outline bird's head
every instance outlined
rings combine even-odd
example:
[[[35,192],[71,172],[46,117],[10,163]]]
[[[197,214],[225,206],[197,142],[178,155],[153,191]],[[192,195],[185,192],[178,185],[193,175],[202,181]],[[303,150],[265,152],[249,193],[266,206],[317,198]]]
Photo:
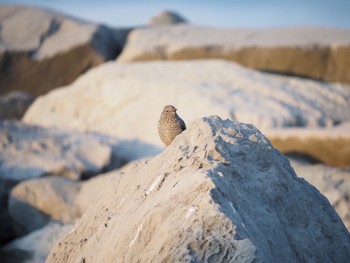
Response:
[[[172,105],[167,105],[163,108],[163,112],[167,113],[171,114],[169,113],[173,113],[175,114],[177,109]]]

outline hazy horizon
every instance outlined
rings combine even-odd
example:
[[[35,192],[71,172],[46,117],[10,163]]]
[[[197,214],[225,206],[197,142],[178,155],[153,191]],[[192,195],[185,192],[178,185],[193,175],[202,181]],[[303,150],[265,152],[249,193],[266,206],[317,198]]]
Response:
[[[127,1],[123,0],[115,1],[110,0],[92,1],[87,1],[79,0],[73,1],[65,0],[59,1],[53,0],[49,1],[35,0],[16,0],[6,1],[0,0],[0,4],[21,4],[32,5],[52,9],[73,16],[87,20],[113,26],[134,26],[147,24],[150,18],[164,10],[169,10],[174,11],[186,18],[191,23],[196,24],[223,27],[274,27],[297,26],[312,26],[350,28],[350,0],[338,0],[334,1],[328,0],[319,1],[311,0],[309,2],[298,0],[293,1],[289,0],[283,2],[274,0],[262,1],[255,0],[245,1],[231,1],[227,0],[215,1],[205,0],[201,1],[195,0],[190,2],[186,1],[149,1],[135,0]]]

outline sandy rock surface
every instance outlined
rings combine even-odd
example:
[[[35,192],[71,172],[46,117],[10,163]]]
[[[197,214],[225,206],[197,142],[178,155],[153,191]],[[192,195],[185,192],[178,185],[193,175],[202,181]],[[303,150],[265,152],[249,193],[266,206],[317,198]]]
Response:
[[[253,124],[260,129],[291,126],[316,127],[331,127],[335,124],[350,120],[350,87],[345,85],[323,83],[297,78],[276,76],[248,69],[231,62],[220,60],[196,60],[198,61],[158,62],[150,62],[123,64],[110,62],[95,68],[82,76],[72,85],[58,89],[37,99],[26,113],[23,120],[28,123],[49,126],[56,126],[85,131],[97,131],[115,136],[123,141],[122,152],[133,159],[158,153],[162,146],[157,130],[157,123],[164,105],[173,104],[178,109],[178,113],[187,123],[199,117],[214,114],[222,117]]]
[[[169,26],[136,29],[129,35],[126,47],[118,58],[118,61],[126,62],[152,60],[181,60],[217,58],[231,60],[251,68],[318,79],[328,81],[350,83],[350,59],[350,30],[346,29],[314,28],[286,28],[252,29],[217,28],[193,25],[173,25]]]
[[[0,93],[5,93],[16,90],[24,91],[34,95],[42,94],[57,87],[70,83],[87,70],[92,67],[115,58],[120,51],[124,43],[127,31],[111,29],[101,25],[86,22],[48,10],[28,6],[12,5],[0,5],[0,77]]]
[[[95,177],[83,182],[81,182],[79,190],[77,193],[72,206],[78,208],[81,214],[94,202],[97,197],[103,193],[106,186],[113,183],[112,177],[119,173],[120,175],[121,171],[120,169],[104,174]]]
[[[287,260],[291,262],[344,262],[350,255],[350,241],[348,231],[325,197],[304,180],[297,177],[286,158],[271,147],[268,140],[254,126],[228,121],[224,121],[217,117],[207,117],[191,123],[186,131],[177,137],[173,143],[159,155],[148,161],[143,161],[133,166],[125,173],[113,178],[114,182],[106,187],[103,194],[87,210],[82,218],[71,232],[56,244],[48,257],[47,262],[153,262],[282,262]]]
[[[0,249],[0,262],[5,263],[44,263],[51,249],[58,239],[61,238],[69,232],[74,226],[74,224],[65,224],[54,222],[52,222],[40,230],[34,231],[26,236],[17,239],[8,244]]]

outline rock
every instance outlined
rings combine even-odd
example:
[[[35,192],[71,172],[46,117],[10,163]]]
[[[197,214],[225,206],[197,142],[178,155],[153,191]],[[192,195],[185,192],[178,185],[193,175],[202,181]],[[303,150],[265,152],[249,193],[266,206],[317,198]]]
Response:
[[[55,245],[48,256],[47,262],[155,262],[346,262],[350,255],[350,240],[348,231],[325,197],[304,180],[297,177],[286,158],[273,148],[266,137],[251,125],[222,120],[214,116],[200,119],[188,125],[188,129],[178,136],[171,145],[160,154],[147,162],[140,162],[126,173],[113,178],[113,183],[106,185],[104,193],[95,203],[90,206],[72,231]]]
[[[345,85],[324,83],[297,78],[277,76],[248,69],[228,61],[218,60],[200,60],[202,61],[150,62],[123,64],[110,62],[95,68],[82,76],[70,86],[61,88],[38,98],[27,111],[23,119],[27,123],[48,126],[56,126],[83,131],[94,131],[115,136],[125,142],[119,147],[129,160],[158,153],[163,146],[157,133],[157,123],[164,105],[170,104],[175,105],[180,116],[188,123],[202,116],[214,114],[221,117],[254,124],[260,129],[291,126],[314,127],[331,127],[336,124],[350,120],[350,87]]]
[[[115,139],[102,135],[90,133],[85,134],[78,132],[64,130],[56,128],[46,128],[25,124],[18,122],[10,122],[4,121],[0,123],[0,162],[1,180],[11,182],[17,183],[23,180],[39,177],[50,174],[64,176],[73,180],[76,180],[98,174],[109,165],[115,169],[126,162],[117,156],[115,150],[119,141]],[[110,164],[111,160],[115,160],[114,164]]]
[[[162,11],[161,13],[151,18],[149,22],[150,25],[167,25],[183,23],[187,23],[186,19],[185,19],[180,15],[175,12],[171,11]]]
[[[25,112],[32,103],[34,101],[34,97],[26,93],[22,92],[11,92],[3,96],[0,96],[0,119],[17,119],[17,120],[22,118]]]
[[[76,196],[80,187],[79,183],[70,181],[68,179],[56,176],[51,176],[43,178],[28,180],[18,184],[12,191],[9,199],[8,210],[12,218],[18,236],[21,236],[43,227],[52,220],[68,223],[74,222],[81,216],[79,208],[74,205]]]
[[[275,147],[285,153],[299,153],[306,154],[316,159],[332,166],[345,167],[350,167],[350,122],[346,122],[342,124],[331,128],[314,128],[310,129],[300,128],[287,128],[275,129],[265,132]]]
[[[76,180],[100,173],[106,167],[110,165],[110,161],[116,153],[114,151],[114,145],[107,141],[102,137],[97,134],[83,134],[79,132],[65,131],[61,129],[53,128],[44,128],[36,126],[28,125],[17,122],[5,122],[0,122],[0,180],[4,181],[17,183],[23,180],[40,177],[48,174],[65,176],[71,179]],[[119,163],[115,162],[116,167],[125,162],[119,159]]]
[[[113,178],[117,176],[121,176],[126,173],[131,169],[136,167],[142,162],[147,162],[149,159],[145,159],[141,160],[135,161],[129,163],[118,169],[104,174],[99,175],[90,179],[86,181],[81,182],[79,191],[76,197],[74,206],[78,207],[82,215],[89,205],[90,205],[100,196],[104,193],[106,186],[113,183]]]
[[[53,246],[57,241],[71,230],[75,226],[72,224],[65,224],[54,222],[52,222],[45,227],[39,230],[35,231],[24,237],[15,240],[8,244],[0,250],[0,261],[3,263],[16,263],[20,262],[25,263],[44,263],[50,251]]]
[[[57,87],[70,83],[87,70],[108,60],[114,59],[120,52],[126,37],[127,30],[111,29],[105,26],[86,22],[51,11],[34,7],[15,5],[0,5],[0,26],[1,30],[0,41],[0,81],[1,93],[7,93],[11,91],[20,90],[35,95],[43,94]]]
[[[350,30],[346,29],[314,28],[285,28],[251,29],[218,28],[190,25],[169,25],[171,26],[139,28],[132,31],[128,38],[127,44],[118,58],[119,62],[125,62],[151,60],[180,60],[217,58],[230,60],[251,68],[290,75],[296,75],[321,80],[336,82],[350,83]]]
[[[84,179],[100,173],[105,170],[114,169],[124,164],[126,160],[118,156],[118,141],[106,136],[95,134],[85,134],[53,128],[48,129],[16,122],[0,121],[0,216],[1,220],[0,229],[0,244],[7,241],[14,236],[14,230],[9,226],[12,224],[7,210],[8,204],[8,197],[11,190],[18,183],[25,180],[42,177],[50,174],[55,175],[64,176],[74,180]],[[39,221],[44,223],[48,221],[43,216]]]
[[[311,184],[317,188],[321,193],[325,195],[338,214],[341,218],[349,232],[350,230],[350,168],[342,169],[330,167],[318,163],[316,164],[311,164],[301,160],[293,158],[291,163],[297,174],[307,180]]]
[[[117,174],[119,174],[119,172],[113,171],[108,173],[97,176],[81,183],[81,186],[77,195],[75,199],[75,202],[73,206],[79,208],[80,213],[83,213],[87,208],[90,205],[95,201],[97,197],[103,193],[106,186],[112,183],[113,183],[111,178]]]

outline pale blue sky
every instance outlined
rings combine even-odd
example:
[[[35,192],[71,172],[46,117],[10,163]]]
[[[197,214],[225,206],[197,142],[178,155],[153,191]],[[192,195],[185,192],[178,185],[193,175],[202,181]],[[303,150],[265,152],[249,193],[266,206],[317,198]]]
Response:
[[[0,0],[0,3],[27,4],[51,8],[61,12],[92,21],[94,21],[114,26],[130,26],[146,24],[151,17],[163,10],[173,10],[181,14],[191,22],[195,24],[230,27],[268,27],[291,26],[321,26],[350,28],[350,0],[265,0],[247,0],[243,1],[227,0],[186,0],[176,1],[118,0],[101,0],[97,1],[81,0]]]

